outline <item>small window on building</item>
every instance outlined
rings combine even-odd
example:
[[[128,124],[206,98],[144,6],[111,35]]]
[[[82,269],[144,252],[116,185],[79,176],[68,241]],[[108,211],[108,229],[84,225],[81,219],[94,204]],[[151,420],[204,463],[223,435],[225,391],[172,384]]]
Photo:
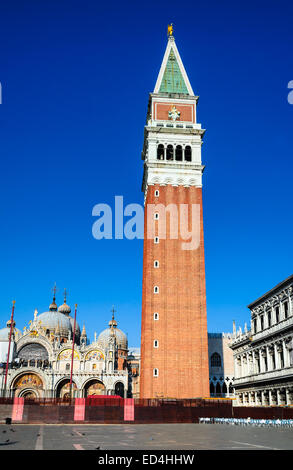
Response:
[[[154,291],[155,295],[157,293],[159,293],[159,287],[158,286],[154,286]]]
[[[157,313],[154,313],[154,320],[159,320],[159,313],[155,312]]]
[[[158,197],[159,195],[159,190],[155,190],[155,197]]]
[[[153,375],[154,377],[158,377],[159,375],[159,370],[156,368],[154,368],[153,371]]]
[[[287,319],[288,315],[288,302],[286,302],[283,304],[284,314],[284,319]]]
[[[271,325],[271,311],[268,311],[267,314],[267,322],[269,328]]]
[[[211,367],[221,367],[221,356],[216,352],[212,354],[211,359]]]
[[[159,267],[159,262],[160,261],[156,260],[154,262],[154,267],[157,268]]]
[[[282,350],[280,353],[280,365],[283,370],[284,367],[284,355]]]
[[[260,317],[261,331],[264,329],[264,319],[262,314]]]
[[[158,340],[154,340],[154,348],[158,348],[159,347],[159,343]]]
[[[272,357],[272,368],[275,369],[276,369],[276,367],[275,354],[273,353],[271,357]]]
[[[279,307],[276,307],[275,311],[276,323],[280,322],[279,321]]]
[[[154,213],[154,218],[155,220],[159,220],[159,213]]]
[[[159,237],[155,237],[154,239],[154,243],[157,244],[159,243]]]

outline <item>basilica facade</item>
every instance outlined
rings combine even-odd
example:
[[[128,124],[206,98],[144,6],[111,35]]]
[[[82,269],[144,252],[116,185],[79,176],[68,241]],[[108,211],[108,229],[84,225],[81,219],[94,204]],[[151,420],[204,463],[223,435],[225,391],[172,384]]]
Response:
[[[113,313],[112,318],[109,322],[109,327],[96,336],[93,342],[89,342],[86,333],[85,327],[81,330],[76,322],[74,332],[74,319],[71,315],[71,309],[66,303],[66,298],[61,306],[57,307],[55,296],[47,312],[39,314],[35,311],[34,318],[29,323],[29,327],[20,332],[13,323],[10,362],[6,384],[4,380],[11,323],[8,320],[6,328],[0,329],[0,364],[2,368],[1,387],[2,395],[31,398],[67,398],[70,394],[70,384],[72,353],[73,357],[71,392],[75,397],[84,397],[96,395],[118,395],[122,397],[127,397],[128,391],[128,366],[127,361],[128,345],[127,336],[119,329]]]

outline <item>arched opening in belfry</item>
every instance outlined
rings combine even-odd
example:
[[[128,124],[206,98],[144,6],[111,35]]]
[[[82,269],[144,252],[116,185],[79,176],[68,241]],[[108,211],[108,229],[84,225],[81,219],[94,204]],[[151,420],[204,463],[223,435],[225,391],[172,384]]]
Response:
[[[175,160],[178,161],[182,161],[183,157],[183,150],[181,145],[177,145],[176,147]]]
[[[167,147],[166,161],[167,160],[173,160],[174,158],[174,150],[173,146],[169,144]]]
[[[157,148],[157,160],[164,160],[164,146],[165,145],[159,144]]]
[[[191,148],[190,146],[186,146],[185,149],[185,161],[190,162],[191,162],[192,156]]]

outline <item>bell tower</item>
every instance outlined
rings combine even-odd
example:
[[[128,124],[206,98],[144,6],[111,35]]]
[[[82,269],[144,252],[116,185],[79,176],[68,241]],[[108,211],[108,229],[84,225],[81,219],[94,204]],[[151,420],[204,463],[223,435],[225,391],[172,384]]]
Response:
[[[149,98],[147,117],[142,155],[144,162],[144,171],[142,189],[145,196],[143,279],[142,306],[141,357],[140,398],[166,397],[177,398],[209,397],[208,341],[207,332],[204,250],[202,201],[202,174],[204,169],[201,159],[201,148],[204,131],[198,122],[196,114],[198,97],[194,94],[178,51],[173,34],[173,28],[168,26],[168,42],[155,87]]]

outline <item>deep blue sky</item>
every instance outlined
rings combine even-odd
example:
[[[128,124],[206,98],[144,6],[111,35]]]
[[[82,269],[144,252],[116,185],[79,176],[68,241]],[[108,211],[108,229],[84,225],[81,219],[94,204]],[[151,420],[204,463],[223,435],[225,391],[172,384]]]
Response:
[[[92,207],[98,203],[113,204],[115,195],[123,195],[126,203],[143,203],[141,153],[148,95],[153,90],[166,45],[167,22],[173,22],[176,42],[194,91],[199,94],[198,119],[207,130],[203,146],[204,180],[204,216],[208,321],[208,331],[231,331],[233,319],[242,326],[249,318],[248,304],[292,273],[292,140],[293,106],[287,103],[288,82],[293,79],[292,28],[293,4],[289,1],[193,1],[103,2],[84,0],[16,1],[1,1],[0,14],[0,80],[3,90],[3,102],[0,106],[1,202],[0,260],[0,316],[2,328],[10,315],[11,300],[16,299],[15,319],[20,329],[33,317],[33,310],[46,311],[51,300],[51,288],[56,281],[58,288],[57,303],[62,303],[62,291],[65,286],[69,291],[68,304],[78,302],[78,323],[85,324],[90,336],[106,327],[111,315],[112,303],[116,306],[119,325],[129,336],[130,346],[139,346],[140,340],[143,241],[111,240],[96,241],[92,236]]]

